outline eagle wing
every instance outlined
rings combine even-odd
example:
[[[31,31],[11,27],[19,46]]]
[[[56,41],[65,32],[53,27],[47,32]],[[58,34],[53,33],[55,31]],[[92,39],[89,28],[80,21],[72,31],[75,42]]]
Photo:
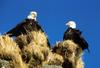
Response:
[[[83,51],[85,49],[89,50],[87,51],[90,52],[88,43],[87,42],[81,35],[80,37],[80,41],[82,44]]]
[[[18,35],[16,34],[19,33],[21,27],[21,23],[19,24],[18,25],[7,32],[5,33],[7,34],[11,37],[12,36]]]

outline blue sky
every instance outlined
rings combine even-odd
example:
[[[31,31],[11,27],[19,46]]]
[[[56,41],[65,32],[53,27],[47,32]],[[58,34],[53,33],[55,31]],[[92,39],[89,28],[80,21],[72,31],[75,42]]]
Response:
[[[4,33],[12,28],[17,24],[24,20],[31,10],[37,11],[38,15],[37,19],[39,22],[39,23],[43,28],[48,36],[49,39],[51,44],[53,45],[57,42],[55,41],[61,41],[63,37],[63,35],[64,31],[68,28],[65,25],[66,22],[70,20],[72,20],[76,21],[77,25],[77,28],[81,30],[83,33],[83,35],[88,42],[90,46],[91,53],[86,52],[83,58],[83,59],[85,62],[85,68],[99,68],[100,66],[100,51],[99,53],[100,49],[100,30],[100,0],[0,0],[0,32],[1,34]]]

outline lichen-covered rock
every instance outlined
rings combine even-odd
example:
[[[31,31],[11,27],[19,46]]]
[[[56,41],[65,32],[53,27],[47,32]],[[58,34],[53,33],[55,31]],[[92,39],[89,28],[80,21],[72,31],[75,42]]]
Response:
[[[9,61],[4,60],[0,59],[0,68],[11,68],[12,66]]]

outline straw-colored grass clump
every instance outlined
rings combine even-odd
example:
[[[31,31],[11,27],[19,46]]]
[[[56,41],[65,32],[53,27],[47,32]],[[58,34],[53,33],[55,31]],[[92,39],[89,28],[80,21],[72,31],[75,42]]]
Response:
[[[6,35],[7,36],[0,36],[0,57],[1,63],[3,60],[9,63],[8,65],[9,67],[4,66],[2,67],[8,68],[25,68],[26,67],[23,62],[22,61],[21,55],[20,54],[21,52],[19,48],[15,42],[14,43],[13,39]],[[1,64],[2,66],[2,63]],[[3,63],[3,65],[4,65],[4,64]],[[25,66],[25,67],[24,67],[24,66]]]
[[[64,59],[63,67],[66,68],[66,67],[71,68],[83,68],[84,65],[81,57],[82,55],[82,49],[76,44],[71,40],[65,40],[67,41],[58,42],[54,48],[53,47],[53,52],[61,55]],[[80,67],[81,66],[83,67]]]
[[[25,35],[23,35],[23,34],[15,38],[14,39],[6,35],[4,36],[0,36],[0,65],[1,67],[10,68],[45,68],[45,67],[49,68],[48,66],[52,67],[53,64],[55,67],[60,66],[60,68],[84,68],[84,64],[81,57],[82,55],[82,49],[76,44],[72,42],[74,41],[70,40],[62,41],[58,43],[57,43],[55,47],[51,49],[50,48],[48,45],[48,40],[45,34],[46,33],[44,33],[40,31],[32,31],[30,32]]]

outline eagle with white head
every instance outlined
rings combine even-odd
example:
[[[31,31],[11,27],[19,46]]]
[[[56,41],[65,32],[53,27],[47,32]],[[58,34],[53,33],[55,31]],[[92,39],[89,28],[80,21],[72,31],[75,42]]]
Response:
[[[13,28],[14,29],[9,30],[6,34],[8,34],[10,37],[15,36],[16,37],[22,34],[26,34],[31,31],[39,31],[44,32],[44,31],[40,25],[39,26],[37,19],[36,21],[37,16],[37,12],[33,11],[31,11],[25,20],[20,23]],[[47,39],[47,43],[50,48],[50,44],[48,38]]]
[[[75,44],[79,44],[77,45],[82,48],[82,50],[88,49],[89,52],[88,44],[84,38],[83,38],[81,34],[83,33],[81,31],[76,29],[76,25],[75,21],[70,21],[67,23],[65,24],[69,27],[68,28],[64,33],[63,40],[72,40]]]
[[[12,37],[13,36],[17,37],[18,36],[22,34],[27,34],[27,31],[30,31],[28,32],[33,31],[37,31],[42,30],[40,31],[44,32],[42,28],[38,23],[38,21],[36,21],[37,16],[37,12],[33,11],[31,11],[25,20],[20,23],[17,25],[15,26],[17,27],[15,27],[6,33],[7,34]]]

